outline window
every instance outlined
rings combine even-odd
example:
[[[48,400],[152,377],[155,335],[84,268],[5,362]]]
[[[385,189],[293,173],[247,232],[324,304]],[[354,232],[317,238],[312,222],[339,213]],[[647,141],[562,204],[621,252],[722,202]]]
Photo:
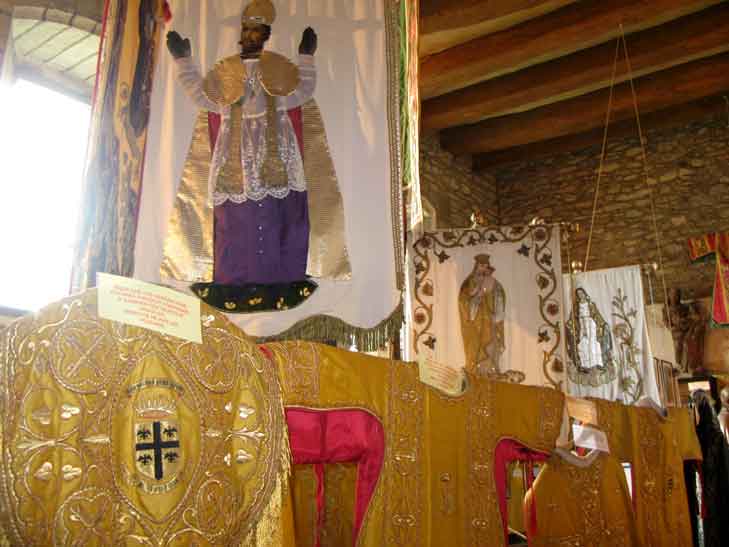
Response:
[[[73,247],[76,232],[90,113],[89,105],[25,80],[18,80],[13,86],[0,86],[0,307],[22,310],[34,310],[67,295],[69,289]]]

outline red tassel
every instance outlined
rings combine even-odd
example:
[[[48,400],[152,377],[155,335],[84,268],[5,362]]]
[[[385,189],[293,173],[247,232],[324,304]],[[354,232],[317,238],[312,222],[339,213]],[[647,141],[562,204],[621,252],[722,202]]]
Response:
[[[172,19],[172,13],[171,9],[167,0],[165,0],[163,6],[163,14],[165,23],[169,23]]]

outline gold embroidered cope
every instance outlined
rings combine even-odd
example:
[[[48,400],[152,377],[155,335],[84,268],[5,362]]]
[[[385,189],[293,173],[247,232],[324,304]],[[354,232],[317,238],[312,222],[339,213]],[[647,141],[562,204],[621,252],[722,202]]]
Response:
[[[97,318],[96,290],[50,306],[11,325],[0,338],[2,406],[2,465],[0,495],[3,527],[13,544],[56,545],[289,545],[293,538],[291,517],[286,495],[289,461],[287,436],[278,379],[257,347],[221,315],[202,305],[202,345]]]

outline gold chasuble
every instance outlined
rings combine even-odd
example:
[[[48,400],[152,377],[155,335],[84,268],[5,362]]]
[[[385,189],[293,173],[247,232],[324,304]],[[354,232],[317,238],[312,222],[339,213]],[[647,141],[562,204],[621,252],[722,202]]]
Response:
[[[98,318],[96,291],[90,291],[50,306],[11,325],[0,337],[0,383],[2,390],[2,466],[0,492],[3,528],[13,545],[211,546],[216,545],[274,546],[293,545],[291,509],[286,500],[289,465],[288,443],[278,379],[257,347],[220,314],[202,305],[202,345]]]
[[[355,545],[365,547],[438,547],[453,545],[497,547],[503,545],[505,537],[494,478],[496,445],[503,439],[513,439],[535,450],[551,451],[559,434],[563,412],[563,393],[551,389],[528,387],[471,377],[466,392],[460,397],[449,397],[421,383],[416,364],[377,358],[312,343],[288,342],[267,345],[280,372],[286,409],[360,409],[378,418],[385,431],[384,463]],[[344,547],[353,544],[351,508],[355,494],[355,471],[345,465],[327,465],[324,472],[323,515],[318,515],[316,507],[317,479],[311,467],[295,466],[292,485],[297,543],[301,547],[318,545]]]
[[[625,405],[594,399],[598,409],[599,427],[606,432],[612,454],[621,461],[632,464],[633,496],[638,536],[642,547],[691,547],[693,543],[687,495],[683,470],[683,460],[701,460],[701,452],[689,412],[686,408],[669,408],[665,419],[655,409]]]
[[[553,455],[542,469],[524,502],[524,517],[528,527],[532,528],[528,533],[530,547],[639,547],[630,496],[622,466],[618,460],[604,453],[593,452],[585,457],[579,457],[571,453],[559,451]]]

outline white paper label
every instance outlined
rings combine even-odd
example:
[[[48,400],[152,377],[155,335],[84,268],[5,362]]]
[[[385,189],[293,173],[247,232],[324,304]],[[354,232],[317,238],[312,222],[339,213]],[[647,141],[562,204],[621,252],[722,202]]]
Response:
[[[603,452],[608,453],[610,452],[607,437],[604,432],[590,426],[584,425],[573,424],[572,428],[575,446],[587,449],[597,450]]]
[[[124,277],[103,273],[97,273],[98,299],[98,315],[102,318],[138,327],[144,328],[197,343],[202,343],[200,302],[197,298],[163,287]]]
[[[419,369],[420,381],[445,393],[452,396],[458,396],[462,394],[464,385],[465,375],[463,369],[456,369],[430,359],[420,356],[418,361]]]

